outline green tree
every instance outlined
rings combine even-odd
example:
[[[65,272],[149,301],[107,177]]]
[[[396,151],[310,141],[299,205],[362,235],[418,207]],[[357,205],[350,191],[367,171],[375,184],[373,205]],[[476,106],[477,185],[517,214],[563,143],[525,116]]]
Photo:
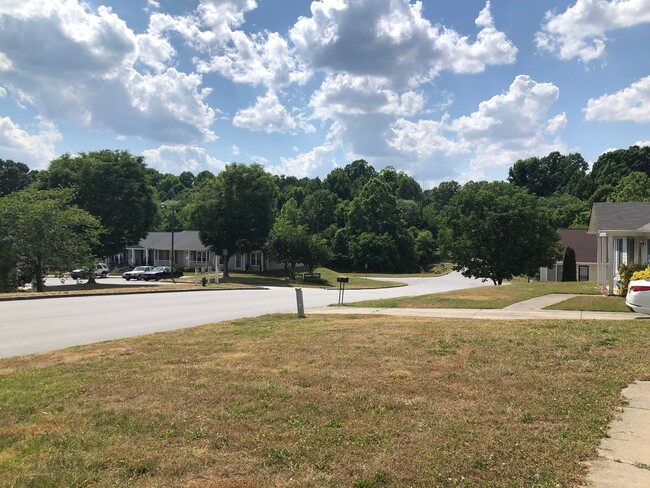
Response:
[[[23,189],[30,185],[35,180],[37,172],[35,171],[30,171],[29,167],[23,163],[0,159],[0,197]]]
[[[97,244],[100,232],[100,224],[97,218],[73,204],[73,192],[68,189],[45,190],[25,189],[0,199],[0,246],[3,252],[13,256],[13,264],[18,265],[28,278],[34,278],[38,292],[43,291],[43,279],[48,272],[59,272],[80,264],[89,264],[92,260],[92,251]]]
[[[357,269],[364,269],[366,263],[372,271],[396,272],[412,270],[416,268],[415,244],[413,236],[409,233],[398,208],[397,199],[388,184],[378,177],[370,180],[364,186],[350,204],[347,217],[346,233],[350,240],[348,246],[353,267]]]
[[[563,269],[562,282],[573,282],[577,281],[577,268],[575,251],[572,247],[567,247],[564,254],[563,263]]]
[[[309,235],[307,244],[304,255],[301,260],[307,267],[309,272],[312,274],[317,267],[327,262],[331,259],[331,252],[328,245],[327,240],[318,235]]]
[[[335,213],[338,201],[337,196],[328,190],[322,189],[309,194],[305,197],[301,208],[305,221],[311,233],[319,233],[327,229],[335,220]]]
[[[378,175],[375,168],[364,160],[360,159],[354,161],[343,168],[351,183],[352,192],[351,196],[356,195],[361,188],[371,179]]]
[[[541,158],[534,157],[517,161],[509,170],[508,181],[520,187],[525,188],[537,196],[549,196],[557,192],[564,193],[571,193],[574,188],[580,187],[588,169],[588,164],[578,152],[567,155],[563,155],[558,152],[552,152],[548,155]]]
[[[419,230],[415,229],[416,234],[415,239],[415,251],[418,265],[423,272],[427,267],[432,262],[437,255],[437,248],[435,240],[431,232],[427,230]]]
[[[612,193],[608,195],[607,200],[613,202],[646,202],[650,201],[650,176],[642,172],[635,171],[622,178],[616,185]]]
[[[215,179],[204,184],[196,195],[192,217],[193,222],[203,243],[216,253],[221,254],[223,249],[227,249],[230,256],[238,252],[249,252],[262,248],[272,226],[278,190],[275,180],[260,164],[249,165],[234,163],[228,165]],[[224,276],[228,278],[228,268],[224,266]]]
[[[621,179],[632,172],[638,171],[650,176],[650,146],[632,146],[627,149],[621,149],[607,152],[602,154],[594,164],[591,172],[596,188],[607,185],[616,186]]]
[[[556,229],[580,226],[587,226],[591,209],[591,204],[572,195],[566,194],[558,194],[540,199],[540,203],[548,209],[552,224]]]
[[[265,250],[279,262],[284,263],[288,278],[293,279],[295,276],[295,269],[298,262],[301,262],[308,251],[309,243],[309,233],[306,225],[302,224],[303,216],[295,201],[292,197],[283,206],[273,225],[265,244]]]
[[[350,200],[352,197],[352,183],[346,172],[341,168],[334,168],[325,178],[323,183],[325,188],[336,195],[340,200]]]
[[[496,286],[517,275],[534,276],[539,267],[553,265],[558,251],[559,235],[551,224],[547,211],[534,196],[518,186],[502,182],[470,182],[445,206],[444,227],[441,237],[442,250],[456,263],[456,267],[463,275],[491,280]]]
[[[192,172],[188,171],[182,171],[184,172],[180,173],[179,178],[180,182],[187,188],[193,188],[195,184],[196,179]]]
[[[157,209],[153,189],[150,182],[150,175],[147,171],[142,157],[133,156],[127,151],[102,150],[97,152],[82,153],[77,156],[66,154],[52,161],[47,171],[39,173],[38,185],[42,189],[67,188],[73,189],[74,195],[73,203],[98,218],[105,231],[92,253],[98,256],[109,256],[123,251],[126,245],[137,243],[152,230]]]

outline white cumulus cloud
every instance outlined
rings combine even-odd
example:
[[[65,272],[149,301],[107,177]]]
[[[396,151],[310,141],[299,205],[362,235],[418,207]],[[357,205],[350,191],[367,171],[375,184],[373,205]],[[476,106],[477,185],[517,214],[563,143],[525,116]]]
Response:
[[[524,74],[516,77],[506,92],[495,96],[479,104],[478,110],[469,115],[453,119],[446,115],[440,121],[424,120],[413,122],[402,119],[393,124],[393,135],[390,144],[402,153],[412,153],[422,160],[420,164],[433,166],[449,164],[449,159],[460,155],[471,160],[469,170],[458,179],[482,179],[490,168],[513,164],[518,159],[566,148],[561,140],[552,138],[565,122],[565,114],[550,116],[550,112],[559,96],[559,89],[551,83],[539,83]],[[426,167],[421,167],[420,171],[427,171]]]
[[[269,91],[263,96],[257,98],[255,105],[243,110],[239,110],[233,119],[233,124],[238,127],[254,131],[263,131],[269,133],[295,133],[298,128],[309,132],[314,128],[306,124],[291,115],[282,104],[274,92]]]
[[[34,127],[30,131],[13,122],[9,117],[0,117],[0,151],[5,159],[10,159],[28,164],[31,168],[46,168],[50,160],[55,158],[55,144],[61,140],[62,136],[58,129],[53,123],[42,118],[38,118]]]
[[[614,94],[607,94],[595,99],[589,99],[587,106],[584,110],[586,119],[592,121],[598,120],[603,121],[631,121],[641,123],[650,122],[650,75],[632,84],[628,87]]]
[[[585,63],[601,58],[605,53],[607,33],[613,30],[650,22],[650,0],[577,0],[575,4],[559,15],[551,11],[547,12],[545,22],[535,38],[538,49],[549,52],[564,60],[576,58]]]
[[[211,129],[216,113],[204,101],[211,91],[201,87],[202,79],[198,74],[186,74],[165,66],[174,54],[173,48],[155,35],[136,36],[118,16],[103,5],[92,11],[87,4],[72,0],[13,0],[0,3],[0,61],[0,82],[19,103],[31,105],[49,119],[81,123],[90,128],[112,130],[118,135],[142,136],[163,142],[188,143],[215,139]],[[156,73],[140,72],[136,66],[139,59],[156,69]]]
[[[225,168],[226,163],[208,154],[204,148],[196,146],[179,145],[175,146],[171,145],[163,145],[156,148],[147,150],[143,152],[147,165],[155,168],[163,173],[170,172],[176,174],[186,171],[190,171],[196,174],[201,171],[206,170],[218,172]]]
[[[301,57],[309,63],[311,68],[329,73],[346,73],[357,76],[381,77],[394,86],[413,86],[431,79],[443,70],[451,70],[458,73],[473,73],[483,71],[487,65],[511,64],[515,61],[517,49],[506,36],[494,27],[489,0],[476,21],[479,31],[473,43],[468,37],[448,28],[433,25],[422,16],[422,3],[399,0],[359,0],[352,2],[337,0],[323,0],[311,2],[311,17],[301,17],[291,30],[289,35]]]
[[[347,74],[340,74],[335,76],[329,76],[323,82],[320,88],[313,93],[310,102],[316,116],[322,119],[329,119],[341,114],[352,115],[370,114],[375,113],[409,116],[421,111],[425,104],[424,94],[410,90],[400,94],[384,86],[382,80],[372,77],[357,77]]]

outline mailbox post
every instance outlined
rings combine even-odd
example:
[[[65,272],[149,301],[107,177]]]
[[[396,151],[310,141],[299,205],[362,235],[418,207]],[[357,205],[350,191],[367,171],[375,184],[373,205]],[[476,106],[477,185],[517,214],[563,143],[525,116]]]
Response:
[[[349,282],[349,277],[343,277],[339,276],[338,278],[337,276],[337,282],[339,282],[339,291],[338,304],[341,305],[343,304],[344,298],[345,283]]]

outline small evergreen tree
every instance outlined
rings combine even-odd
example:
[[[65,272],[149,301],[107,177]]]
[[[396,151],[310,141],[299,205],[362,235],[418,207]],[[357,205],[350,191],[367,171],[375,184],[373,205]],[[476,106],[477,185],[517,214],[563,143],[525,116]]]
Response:
[[[562,282],[573,282],[577,281],[576,264],[576,260],[575,251],[571,247],[567,247],[565,251],[563,263],[563,271]]]

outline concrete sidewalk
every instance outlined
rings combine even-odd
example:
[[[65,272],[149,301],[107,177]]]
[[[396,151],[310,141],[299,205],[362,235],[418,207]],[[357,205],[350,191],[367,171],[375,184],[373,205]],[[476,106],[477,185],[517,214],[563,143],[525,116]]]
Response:
[[[372,308],[350,307],[323,307],[306,310],[306,313],[321,314],[357,314],[430,317],[483,319],[492,320],[554,320],[558,319],[565,320],[625,320],[644,319],[642,315],[632,313],[616,312],[603,312],[544,310],[544,308],[580,295],[570,294],[549,294],[513,304],[502,309],[436,309],[414,308]]]
[[[600,456],[597,460],[586,463],[589,468],[589,475],[588,479],[592,486],[599,488],[650,488],[650,381],[639,381],[628,386],[622,393],[629,403],[620,413],[610,426],[607,437],[602,440],[598,451]]]
[[[339,315],[354,314],[431,317],[494,320],[629,320],[642,320],[645,318],[639,314],[618,312],[600,312],[545,310],[534,309],[526,310],[502,309],[434,309],[412,308],[372,308],[350,307],[321,307],[306,310],[305,314],[318,314]]]

